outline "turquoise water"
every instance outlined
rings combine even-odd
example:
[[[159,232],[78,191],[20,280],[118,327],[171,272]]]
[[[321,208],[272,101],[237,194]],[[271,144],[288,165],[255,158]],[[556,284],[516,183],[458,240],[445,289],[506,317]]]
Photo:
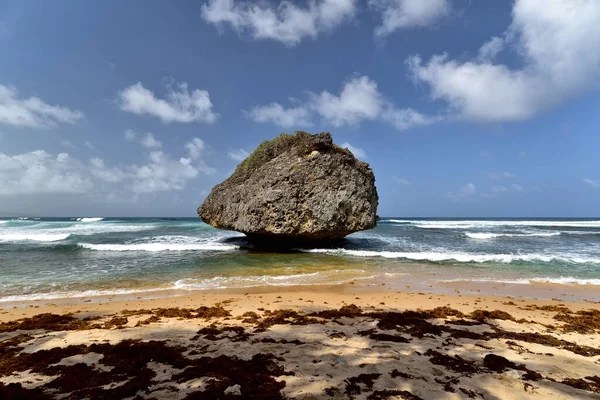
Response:
[[[386,218],[375,229],[350,235],[338,248],[301,249],[291,254],[268,254],[243,251],[245,242],[242,234],[213,229],[196,218],[134,218],[128,219],[104,218],[0,219],[0,301],[79,296],[103,293],[126,293],[156,289],[160,290],[173,289],[194,290],[239,287],[342,283],[355,279],[381,278],[389,281],[415,278],[430,283],[463,280],[519,283],[546,282],[564,284],[600,285],[600,220],[544,219],[501,220],[421,219]]]

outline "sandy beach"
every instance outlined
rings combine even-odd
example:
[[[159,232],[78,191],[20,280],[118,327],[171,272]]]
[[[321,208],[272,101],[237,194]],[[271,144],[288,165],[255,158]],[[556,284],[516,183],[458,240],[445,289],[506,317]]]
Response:
[[[209,399],[228,398],[293,399],[535,399],[600,398],[600,304],[588,301],[578,302],[458,294],[408,293],[382,287],[334,286],[202,292],[176,297],[149,299],[64,299],[60,304],[44,302],[2,310],[0,330],[2,360],[0,364],[0,398],[78,398]]]

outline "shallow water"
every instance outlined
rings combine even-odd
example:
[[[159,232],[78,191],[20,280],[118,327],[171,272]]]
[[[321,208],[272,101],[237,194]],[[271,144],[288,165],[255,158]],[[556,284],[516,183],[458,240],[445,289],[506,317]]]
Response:
[[[510,283],[519,284],[542,283],[600,285],[600,220],[544,219],[510,220],[488,219],[467,220],[390,218],[380,221],[376,229],[350,235],[338,248],[298,249],[298,253],[284,254],[253,253],[239,248],[245,242],[242,234],[213,229],[196,218],[127,218],[77,218],[7,219],[0,221],[0,301],[80,296],[115,293],[129,293],[154,289],[179,289],[190,290],[261,286],[285,286],[309,284],[332,284],[372,278],[392,283],[415,279],[426,284],[461,281]]]

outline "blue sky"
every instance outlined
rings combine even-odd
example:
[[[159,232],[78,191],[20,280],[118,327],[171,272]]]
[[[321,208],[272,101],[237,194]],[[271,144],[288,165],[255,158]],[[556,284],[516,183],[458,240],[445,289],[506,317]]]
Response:
[[[600,70],[600,3],[595,0],[524,0],[495,2],[458,0],[327,0],[252,3],[236,0],[202,1],[0,2],[0,215],[151,216],[191,216],[213,186],[227,177],[244,156],[262,141],[285,131],[332,132],[335,142],[346,146],[374,168],[380,199],[380,216],[600,216],[599,96]]]

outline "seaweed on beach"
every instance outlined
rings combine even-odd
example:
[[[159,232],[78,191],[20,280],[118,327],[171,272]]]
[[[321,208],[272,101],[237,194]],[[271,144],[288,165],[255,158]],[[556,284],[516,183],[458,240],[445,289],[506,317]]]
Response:
[[[358,335],[362,336],[367,337],[372,340],[379,341],[386,341],[398,343],[410,343],[411,341],[410,339],[397,335],[392,335],[384,333],[379,333],[374,329],[370,329],[372,330],[358,331]]]
[[[332,310],[325,310],[308,314],[309,316],[313,316],[322,318],[327,319],[337,319],[343,317],[354,318],[362,315],[363,313],[362,309],[354,304],[342,306],[339,310],[334,309]]]
[[[374,381],[378,379],[382,375],[378,373],[371,373],[369,374],[361,374],[355,377],[350,377],[345,380],[345,391],[344,393],[351,397],[362,393],[362,389],[361,384],[365,386],[367,391],[371,391],[374,385]]]
[[[561,328],[562,331],[567,332],[575,332],[583,334],[591,334],[600,331],[600,310],[582,310],[575,313],[568,313],[562,312],[553,317],[554,319],[566,323]]]
[[[272,326],[277,325],[295,325],[320,324],[320,321],[301,314],[293,310],[286,309],[280,310],[273,311],[267,310],[264,312],[265,316],[262,320],[257,323],[255,327],[255,332],[263,332]]]
[[[505,311],[497,310],[490,311],[478,309],[472,312],[468,317],[472,319],[478,321],[484,321],[487,319],[495,319],[504,320],[517,321],[514,317]]]
[[[157,318],[171,318],[188,319],[201,318],[205,319],[222,318],[231,316],[230,312],[223,308],[222,304],[218,304],[210,307],[202,306],[196,309],[175,307],[165,308],[146,309],[134,310],[124,310],[120,313],[125,316],[151,315]],[[154,319],[150,322],[156,322]]]
[[[424,355],[429,357],[429,360],[432,364],[444,366],[450,369],[455,372],[470,374],[476,373],[480,371],[474,361],[468,361],[457,355],[451,356],[437,351],[432,349],[428,349],[424,354]]]
[[[115,316],[103,324],[103,328],[106,329],[116,328],[119,329],[123,328],[128,322],[128,318],[126,317]]]
[[[53,396],[48,395],[41,389],[37,388],[31,389],[27,389],[23,387],[20,383],[11,383],[7,385],[0,382],[0,399],[7,400],[21,400],[25,399],[30,400],[48,400],[53,399]]]
[[[375,391],[368,396],[367,395],[367,400],[386,400],[392,398],[399,398],[405,400],[424,400],[424,399],[408,391],[402,390],[395,390],[385,389],[383,390],[379,390]]]
[[[213,378],[203,390],[191,393],[185,398],[189,400],[222,398],[225,390],[230,386],[239,385],[242,398],[253,399],[285,399],[281,392],[285,386],[285,382],[278,381],[273,378],[283,375],[288,374],[282,367],[277,364],[277,357],[271,354],[256,354],[249,360],[242,360],[234,356],[204,357],[194,360],[194,365],[173,376],[174,381],[181,383],[202,377],[209,377]]]
[[[583,379],[579,378],[575,379],[573,378],[569,378],[563,379],[560,383],[579,389],[589,391],[595,393],[600,393],[600,376],[588,376]]]
[[[20,330],[35,330],[42,329],[48,331],[90,330],[89,329],[99,328],[101,326],[91,323],[99,318],[91,317],[81,319],[77,318],[70,314],[59,315],[50,313],[42,313],[29,318],[25,318],[13,321],[0,323],[0,332],[12,332]]]

